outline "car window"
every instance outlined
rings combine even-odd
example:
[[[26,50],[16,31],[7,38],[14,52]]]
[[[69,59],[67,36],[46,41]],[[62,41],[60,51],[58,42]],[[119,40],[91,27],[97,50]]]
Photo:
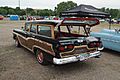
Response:
[[[68,29],[67,26],[60,26],[60,31],[62,32],[69,33],[69,29],[71,34],[75,34],[86,35],[84,28],[85,27],[77,26],[68,26]]]
[[[43,35],[49,37],[51,37],[51,30],[50,26],[38,26],[38,34]]]
[[[72,34],[77,34],[86,35],[84,28],[79,26],[73,26],[68,28],[70,29],[70,30]]]
[[[68,31],[67,26],[60,26],[60,30],[61,32],[65,32],[68,33]]]
[[[36,33],[37,25],[32,25],[30,31],[31,32]]]
[[[31,24],[29,24],[27,23],[25,27],[25,29],[26,31],[30,31]]]

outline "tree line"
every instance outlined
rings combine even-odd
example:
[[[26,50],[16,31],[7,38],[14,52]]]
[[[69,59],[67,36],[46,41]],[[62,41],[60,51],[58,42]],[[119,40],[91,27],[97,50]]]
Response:
[[[120,18],[120,9],[115,9],[102,7],[100,10],[101,11],[105,12],[110,13],[111,17],[114,18],[118,18],[116,19]]]
[[[49,9],[45,9],[41,10],[38,9],[38,10],[30,8],[22,9],[18,8],[20,7],[13,8],[6,6],[4,7],[0,7],[0,14],[4,16],[9,15],[17,15],[21,16],[25,15],[34,16],[49,16],[54,15],[54,14],[53,10]]]
[[[64,11],[69,10],[72,8],[76,7],[77,5],[78,4],[72,1],[68,1],[66,2],[62,2],[58,4],[57,5],[54,9],[55,10],[47,9],[34,9],[32,8],[20,9],[20,7],[12,8],[7,6],[3,7],[0,7],[0,14],[5,16],[8,15],[17,15],[21,16],[25,15],[34,16],[59,16],[60,12]],[[112,18],[120,18],[120,9],[113,9],[102,7],[104,8],[98,9],[101,11],[105,12],[110,13]]]

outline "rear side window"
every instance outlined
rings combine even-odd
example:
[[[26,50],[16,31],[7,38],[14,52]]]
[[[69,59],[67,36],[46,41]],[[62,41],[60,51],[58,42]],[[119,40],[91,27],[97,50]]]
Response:
[[[27,23],[26,22],[25,30],[29,32],[30,30],[31,24]]]
[[[51,37],[51,27],[49,26],[38,26],[38,34],[43,35],[49,37]]]
[[[60,26],[60,28],[61,32],[65,32],[68,33],[68,31],[67,26]]]

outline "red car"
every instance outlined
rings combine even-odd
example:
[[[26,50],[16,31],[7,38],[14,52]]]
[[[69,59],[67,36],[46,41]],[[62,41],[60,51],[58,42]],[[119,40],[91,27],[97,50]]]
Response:
[[[4,17],[0,15],[0,20],[3,20],[4,18]]]

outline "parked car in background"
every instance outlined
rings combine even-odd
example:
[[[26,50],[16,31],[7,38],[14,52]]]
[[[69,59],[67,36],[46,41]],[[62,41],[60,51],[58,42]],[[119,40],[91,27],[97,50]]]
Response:
[[[43,20],[45,18],[41,16],[27,16],[26,20],[28,21],[33,20]]]
[[[99,19],[99,21],[102,23],[107,21],[104,19]]]
[[[0,20],[3,20],[4,18],[4,16],[0,15]]]
[[[120,19],[117,19],[117,23],[120,24]]]
[[[63,21],[59,20],[46,20],[28,21],[26,22],[24,27],[22,30],[18,29],[14,29],[13,32],[13,38],[17,47],[22,46],[33,52],[36,56],[37,59],[40,64],[45,64],[49,62],[51,62],[55,64],[64,64],[79,61],[83,61],[87,59],[95,57],[95,58],[99,58],[100,54],[101,55],[100,51],[102,48],[102,44],[99,38],[91,37],[89,35],[89,30],[85,27],[87,26],[92,27],[98,24],[99,24],[99,20],[92,18],[65,18]]]
[[[104,29],[100,32],[93,32],[92,31],[91,36],[101,38],[101,40],[103,44],[104,47],[106,48],[120,52],[120,29],[111,30],[109,29]]]
[[[117,19],[112,19],[111,22],[113,24],[117,24]]]
[[[20,20],[26,20],[26,16],[20,16]]]

